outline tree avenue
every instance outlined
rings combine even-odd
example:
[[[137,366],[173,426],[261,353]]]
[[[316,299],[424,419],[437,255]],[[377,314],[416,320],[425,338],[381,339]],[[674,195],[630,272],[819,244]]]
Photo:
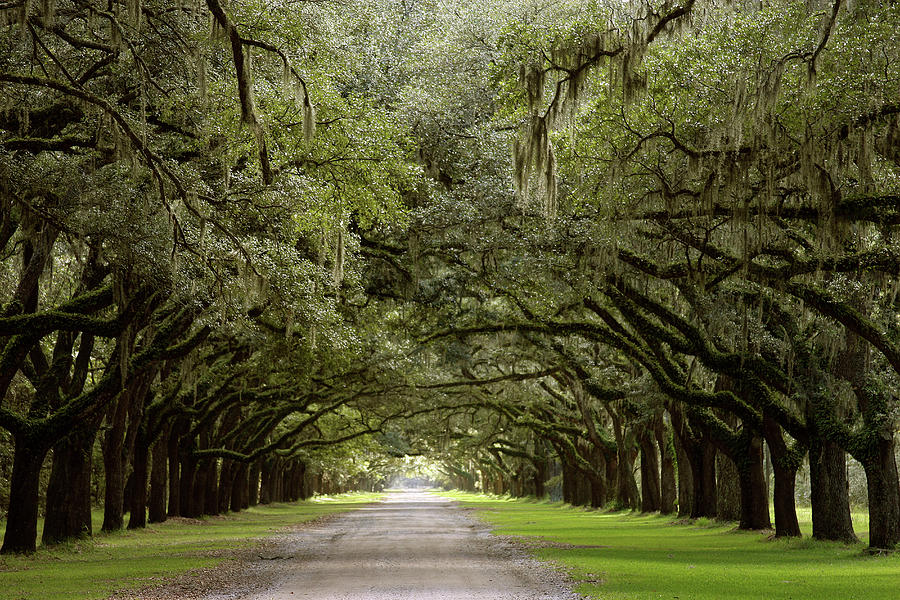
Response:
[[[897,469],[900,255],[894,239],[900,216],[900,8],[888,2],[563,1],[481,3],[385,0],[373,2],[13,1],[0,5],[0,249],[0,504],[6,513],[2,553],[25,553],[43,545],[91,534],[91,506],[102,503],[104,531],[360,487],[381,487],[415,457],[437,466],[446,485],[516,495],[557,496],[571,504],[732,519],[744,528],[798,537],[797,498],[809,499],[816,539],[855,541],[849,485],[857,472],[865,481],[871,550],[893,549],[900,540],[900,481]]]

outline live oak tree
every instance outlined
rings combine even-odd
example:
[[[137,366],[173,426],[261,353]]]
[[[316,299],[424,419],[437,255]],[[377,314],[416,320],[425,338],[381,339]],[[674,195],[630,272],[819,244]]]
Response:
[[[870,547],[891,549],[900,539],[900,495],[895,458],[898,368],[896,251],[898,142],[898,9],[888,3],[606,2],[488,2],[252,3],[55,1],[5,3],[0,34],[0,249],[1,425],[11,438],[13,466],[4,552],[28,552],[35,547],[41,467],[51,455],[44,543],[90,533],[90,455],[99,440],[104,462],[104,529],[139,527],[170,515],[198,516],[355,485],[376,487],[403,454],[432,457],[457,486],[542,495],[557,468],[565,501],[704,516],[728,507],[749,530],[770,527],[764,456],[772,457],[775,535],[799,535],[794,499],[796,473],[808,456],[815,538],[854,540],[846,487],[847,453],[865,469],[869,495]],[[724,488],[736,490],[737,506],[725,506]]]
[[[224,343],[237,363],[242,347],[264,338],[254,321],[264,318],[290,342],[302,328],[302,345],[327,348],[340,336],[342,286],[353,280],[347,257],[353,250],[346,232],[350,213],[369,224],[393,213],[393,187],[411,174],[395,142],[398,128],[362,95],[339,94],[339,82],[320,75],[338,55],[328,52],[315,27],[335,14],[314,7],[299,14],[256,20],[260,7],[245,6],[234,12],[215,2],[169,6],[165,3],[12,3],[3,7],[5,56],[0,76],[7,106],[3,113],[3,240],[6,262],[20,261],[19,277],[5,281],[3,426],[15,436],[16,456],[4,553],[34,549],[39,469],[49,450],[55,446],[45,541],[52,542],[90,530],[85,481],[86,460],[102,418],[107,422],[104,438],[106,530],[122,526],[125,479],[134,455],[142,485],[148,448],[181,412],[168,408],[167,385],[183,390],[193,378],[191,352],[207,356]],[[29,399],[11,400],[5,390],[29,379]],[[258,372],[257,385],[278,383]],[[209,337],[212,351],[194,350]],[[378,137],[363,135],[372,126],[380,127]],[[316,91],[307,81],[316,70]]]
[[[843,460],[825,459],[834,444],[859,457],[869,475],[872,517],[870,545],[891,547],[896,541],[896,468],[893,462],[892,397],[868,360],[892,362],[886,316],[897,271],[888,234],[892,223],[881,207],[893,193],[895,115],[891,49],[895,47],[894,8],[874,4],[847,9],[836,2],[821,13],[785,6],[731,8],[690,3],[650,10],[630,27],[608,27],[587,35],[582,24],[538,42],[539,53],[523,44],[527,61],[519,84],[528,115],[517,155],[520,193],[538,193],[552,214],[556,187],[567,183],[585,207],[578,211],[599,226],[592,245],[607,264],[607,284],[597,289],[621,314],[609,312],[604,320],[609,327],[628,325],[609,343],[630,345],[637,334],[648,346],[632,352],[667,391],[693,407],[731,397],[715,391],[707,400],[673,383],[690,372],[678,367],[677,354],[698,358],[706,368],[736,379],[736,400],[727,410],[738,415],[744,430],[752,425],[779,453],[780,482],[789,489],[799,450],[815,449],[814,466],[832,470],[821,474],[839,489]],[[820,510],[813,510],[831,523],[816,530],[823,537],[852,537],[839,508]],[[845,386],[852,426],[846,427],[844,408],[823,400],[822,386]],[[671,28],[689,12],[693,16],[690,38]],[[631,280],[646,291],[624,301],[622,284]],[[889,54],[861,65],[874,46]],[[830,341],[811,335],[833,322]],[[690,347],[705,332],[707,350]],[[741,360],[738,370],[726,364],[728,353]],[[786,448],[779,427],[793,439],[794,449]],[[785,534],[798,531],[789,518],[782,523]],[[680,329],[683,337],[667,335],[665,327]],[[609,65],[609,76],[597,73],[602,62]],[[854,294],[850,273],[862,284]],[[866,35],[866,44],[843,43]],[[870,357],[869,343],[884,357]],[[846,79],[847,65],[854,65],[854,76]]]

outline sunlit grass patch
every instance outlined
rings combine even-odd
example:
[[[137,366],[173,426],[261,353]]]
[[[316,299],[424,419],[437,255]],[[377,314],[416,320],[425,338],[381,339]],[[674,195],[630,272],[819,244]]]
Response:
[[[496,533],[550,541],[531,545],[537,557],[556,563],[571,573],[577,584],[576,590],[593,598],[614,599],[678,598],[683,600],[756,599],[897,599],[900,576],[900,556],[870,558],[864,554],[865,543],[851,545],[802,539],[770,540],[768,534],[737,531],[734,524],[705,519],[684,523],[670,516],[646,515],[625,511],[586,510],[546,503],[522,502],[509,499],[455,492],[447,495],[479,509],[478,515],[496,528]],[[854,513],[856,528],[867,526],[867,520]],[[801,511],[800,518],[809,521],[809,511]],[[801,528],[810,531],[808,521]]]

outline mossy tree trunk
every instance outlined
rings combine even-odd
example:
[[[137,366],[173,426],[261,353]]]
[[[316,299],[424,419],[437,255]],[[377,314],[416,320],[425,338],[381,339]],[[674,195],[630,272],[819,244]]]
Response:
[[[715,464],[717,451],[715,446],[704,436],[689,452],[689,462],[691,466],[694,495],[692,502],[693,511],[690,517],[695,518],[704,517],[713,518],[717,516],[717,485],[715,473]]]
[[[127,461],[125,440],[127,431],[127,419],[132,402],[136,401],[137,388],[127,388],[121,392],[109,408],[106,419],[106,430],[103,437],[103,459],[105,479],[104,500],[104,516],[101,529],[106,532],[116,531],[124,527],[124,505],[125,483]]]
[[[740,515],[740,529],[759,530],[771,528],[768,499],[765,476],[763,441],[761,436],[745,430],[741,434],[744,442],[743,446],[745,450],[739,462],[741,508]]]
[[[678,515],[681,517],[687,517],[691,515],[693,510],[693,500],[694,496],[692,470],[688,454],[683,445],[680,436],[676,434],[673,438],[675,451],[678,486],[677,485],[678,509]]]
[[[900,540],[900,484],[898,480],[893,438],[888,439],[879,439],[875,444],[875,449],[863,464],[866,473],[869,511],[869,547],[875,549],[894,549]]]
[[[169,426],[166,426],[163,432],[153,445],[152,452],[152,460],[150,474],[150,489],[148,507],[148,518],[150,523],[156,523],[165,521],[167,517],[166,506],[166,499],[168,472],[168,456]]]
[[[104,435],[103,458],[105,478],[103,531],[115,531],[124,527],[126,470],[130,463],[143,413],[143,406],[149,392],[150,385],[158,370],[152,369],[139,377],[120,393],[118,399],[111,405],[107,415],[107,429]],[[143,477],[146,486],[146,464],[145,462]]]
[[[654,435],[652,431],[645,430],[639,438],[640,456],[641,498],[641,512],[659,512],[661,505],[660,478],[659,463]]]
[[[594,446],[591,451],[593,469],[587,473],[591,487],[591,507],[596,508],[604,506],[608,500],[608,484],[605,477],[606,465],[606,458],[605,453],[602,448]]]
[[[716,483],[716,514],[719,519],[729,521],[739,521],[741,517],[741,485],[739,472],[733,461],[725,453],[717,452],[715,461]]]
[[[853,529],[849,500],[849,485],[847,476],[846,453],[834,443],[812,435],[809,453],[812,521],[813,537],[817,539],[850,542],[856,542],[857,538]]]
[[[675,513],[675,506],[677,498],[674,449],[668,429],[661,418],[655,432],[655,437],[661,457],[660,466],[660,493],[660,513],[665,514]]]
[[[54,446],[51,472],[46,494],[45,520],[42,535],[42,543],[48,545],[74,538],[84,537],[92,535],[91,506],[91,481],[92,453],[97,431],[96,426],[88,425],[77,430]]]
[[[607,411],[612,421],[616,445],[617,472],[616,477],[617,484],[615,498],[615,503],[621,508],[637,508],[639,501],[639,492],[634,476],[634,470],[633,466],[635,441],[632,433],[627,430],[618,411],[607,405]]]
[[[137,529],[146,527],[147,521],[147,513],[149,472],[150,464],[149,460],[150,448],[149,440],[146,439],[146,428],[142,427],[135,445],[132,456],[132,464],[130,494],[128,505],[130,511],[127,529]]]
[[[10,482],[9,509],[6,521],[6,529],[0,554],[30,553],[36,550],[39,497],[40,471],[49,450],[45,437],[41,431],[28,429],[13,436],[15,446],[12,472]]]
[[[184,431],[184,421],[176,420],[171,427],[166,447],[166,455],[168,475],[166,515],[170,517],[182,516],[182,460],[180,448],[180,441]]]
[[[257,459],[252,464],[250,468],[248,482],[248,505],[252,507],[259,504],[259,500],[261,472],[261,460]]]
[[[228,459],[222,459],[219,474],[218,493],[217,508],[218,512],[228,512],[230,508],[233,486],[235,482],[235,472],[236,466],[232,460]]]
[[[547,463],[548,459],[542,455],[534,460],[534,469],[532,473],[532,480],[535,496],[538,498],[544,498],[547,494],[546,490],[547,470]]]
[[[775,537],[799,537],[801,533],[796,511],[795,496],[796,473],[802,461],[802,453],[795,449],[789,448],[784,440],[780,426],[772,418],[767,416],[763,422],[766,441],[770,451],[774,476],[773,494],[775,529]]]

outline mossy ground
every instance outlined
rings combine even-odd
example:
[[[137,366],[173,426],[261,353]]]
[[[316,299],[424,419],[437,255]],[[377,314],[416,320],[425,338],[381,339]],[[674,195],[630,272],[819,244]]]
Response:
[[[707,520],[688,524],[674,522],[674,517],[623,512],[592,511],[543,502],[516,500],[453,492],[446,494],[480,510],[476,514],[496,528],[498,534],[525,536],[539,558],[557,563],[570,572],[578,584],[576,591],[592,598],[613,599],[676,599],[684,600],[763,599],[820,600],[835,599],[896,600],[900,595],[900,555],[874,557],[864,554],[865,543],[850,545],[814,541],[808,538],[789,540],[771,540],[768,534],[737,531],[734,524],[722,524]],[[853,514],[857,529],[868,526],[863,515]],[[809,511],[801,511],[802,526],[809,534]]]
[[[356,493],[295,503],[260,506],[238,513],[198,520],[174,519],[139,530],[96,535],[91,539],[50,547],[41,547],[31,556],[0,556],[0,600],[75,600],[102,599],[119,589],[134,589],[199,568],[214,566],[224,559],[222,551],[251,544],[256,540],[285,527],[346,510],[378,498],[377,494]],[[99,530],[99,521],[95,521],[95,530]]]

